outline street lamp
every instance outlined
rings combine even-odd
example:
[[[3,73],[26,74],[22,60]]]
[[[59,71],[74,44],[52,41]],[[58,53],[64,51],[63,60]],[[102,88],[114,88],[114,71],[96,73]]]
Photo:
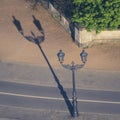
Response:
[[[84,66],[87,60],[87,56],[88,54],[84,51],[86,50],[82,50],[81,54],[80,52],[81,62],[82,60],[83,64],[76,64],[75,66],[75,64],[72,60],[71,65],[69,65],[63,64],[64,59],[65,55],[65,53],[61,50],[60,49],[57,55],[60,63],[63,67],[72,71],[72,79],[73,85],[72,100],[73,108],[72,115],[73,117],[77,117],[78,115],[77,100],[76,92],[75,81],[75,70],[80,69]]]

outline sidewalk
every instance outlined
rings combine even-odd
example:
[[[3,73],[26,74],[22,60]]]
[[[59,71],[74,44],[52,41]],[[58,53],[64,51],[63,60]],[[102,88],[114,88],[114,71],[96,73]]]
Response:
[[[21,83],[46,86],[52,86],[57,87],[57,82],[56,84],[54,76],[49,67],[43,67],[34,65],[24,64],[14,63],[0,62],[0,79],[1,81],[5,81]],[[93,70],[84,69],[76,71],[76,87],[79,89],[86,89],[99,90],[116,91],[120,91],[120,72],[116,71],[107,71]],[[65,69],[61,67],[59,68],[55,68],[53,65],[52,69],[53,69],[56,76],[59,80],[63,87],[68,88],[72,88],[72,76],[71,71]]]
[[[17,108],[13,107],[13,108],[9,106],[0,106],[0,116],[2,116],[2,118],[0,118],[0,120],[119,120],[120,116],[120,115],[110,115],[98,114],[84,113],[80,113],[79,117],[75,118],[73,118],[70,116],[68,112],[52,111],[40,110],[30,109]]]

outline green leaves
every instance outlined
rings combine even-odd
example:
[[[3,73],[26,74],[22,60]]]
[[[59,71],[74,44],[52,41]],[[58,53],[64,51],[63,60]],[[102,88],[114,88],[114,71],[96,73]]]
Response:
[[[115,30],[113,29],[118,29],[118,27],[120,24],[120,0],[73,0],[74,7],[72,21],[75,22],[79,23],[84,26],[85,26],[88,31],[96,30],[94,31],[99,32],[106,29]]]

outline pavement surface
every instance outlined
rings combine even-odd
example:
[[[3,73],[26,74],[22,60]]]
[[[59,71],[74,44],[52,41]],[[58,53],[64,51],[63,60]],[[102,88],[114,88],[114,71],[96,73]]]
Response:
[[[25,0],[1,0],[0,3],[0,64],[0,81],[3,82],[7,81],[8,82],[22,83],[32,85],[44,86],[57,87],[57,84],[55,80],[56,77],[64,88],[72,88],[71,72],[61,67],[56,56],[57,52],[61,49],[66,53],[65,63],[70,63],[74,59],[75,63],[80,63],[79,53],[81,52],[82,48],[78,48],[74,43],[71,38],[68,32],[66,32],[60,24],[52,18],[48,11],[41,6],[37,4],[37,9],[33,10],[31,4]],[[80,89],[110,91],[120,91],[120,45],[118,42],[113,44],[104,44],[96,45],[86,49],[88,53],[88,60],[84,68],[80,70],[76,71],[76,88]],[[39,120],[37,119],[46,120],[69,120],[73,119],[69,116],[69,113],[56,111],[48,111],[44,110],[30,109],[19,107],[8,106],[0,105],[0,120]],[[97,114],[81,113],[77,119],[86,120],[120,120],[120,115],[105,115]],[[34,44],[33,39],[36,35],[44,38],[43,42],[40,44],[42,52],[36,44]],[[37,28],[34,23],[34,20],[38,21],[41,25],[41,29]],[[22,28],[17,28],[14,21],[17,21]],[[20,33],[23,31],[24,35]],[[31,37],[32,39],[27,39]]]
[[[72,75],[70,70],[67,70],[61,67],[62,68],[57,68],[57,69],[53,67],[54,75],[53,73],[49,67],[44,67],[32,65],[26,64],[12,63],[0,62],[0,79],[1,81],[5,81],[12,82],[29,84],[34,85],[46,86],[57,87],[57,84],[55,80],[55,75],[57,78],[63,86],[63,87],[68,88],[72,88]],[[120,72],[118,71],[107,71],[95,70],[91,70],[83,69],[85,70],[80,70],[76,71],[76,76],[75,74],[76,80],[76,87],[79,89],[88,89],[94,90],[113,91],[120,91]]]
[[[58,87],[53,87],[33,85],[24,84],[9,82],[0,82],[0,104],[10,106],[19,107],[39,109],[49,110],[60,111],[64,112],[68,111],[72,112],[72,88],[63,88],[63,87],[59,82],[57,79],[58,85]],[[114,114],[120,114],[120,92],[104,91],[93,90],[77,89],[77,95],[78,107],[79,113],[83,112],[87,113],[91,113]]]
[[[30,109],[24,108],[24,109],[19,107],[18,109],[18,107],[4,106],[0,106],[0,114],[1,118],[0,120],[5,120],[3,119],[8,120],[119,120],[120,116],[120,115],[114,115],[97,114],[85,113],[81,113],[80,112],[79,117],[75,118],[72,118],[69,114],[68,112],[51,111],[47,110],[49,111],[44,110]],[[2,114],[5,112],[6,112],[6,114]]]

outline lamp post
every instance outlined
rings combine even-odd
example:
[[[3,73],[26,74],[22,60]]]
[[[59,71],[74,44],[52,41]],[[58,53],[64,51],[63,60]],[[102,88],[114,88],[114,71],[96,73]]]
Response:
[[[88,54],[84,51],[86,50],[82,50],[81,54],[80,52],[81,61],[84,63],[80,64],[76,64],[72,61],[71,65],[69,65],[63,64],[65,55],[65,53],[61,50],[60,49],[57,55],[60,63],[63,67],[72,71],[72,81],[73,85],[72,98],[72,102],[73,108],[72,115],[73,117],[77,117],[78,115],[77,100],[76,92],[75,77],[75,70],[80,69],[84,66],[87,60],[87,56]]]

